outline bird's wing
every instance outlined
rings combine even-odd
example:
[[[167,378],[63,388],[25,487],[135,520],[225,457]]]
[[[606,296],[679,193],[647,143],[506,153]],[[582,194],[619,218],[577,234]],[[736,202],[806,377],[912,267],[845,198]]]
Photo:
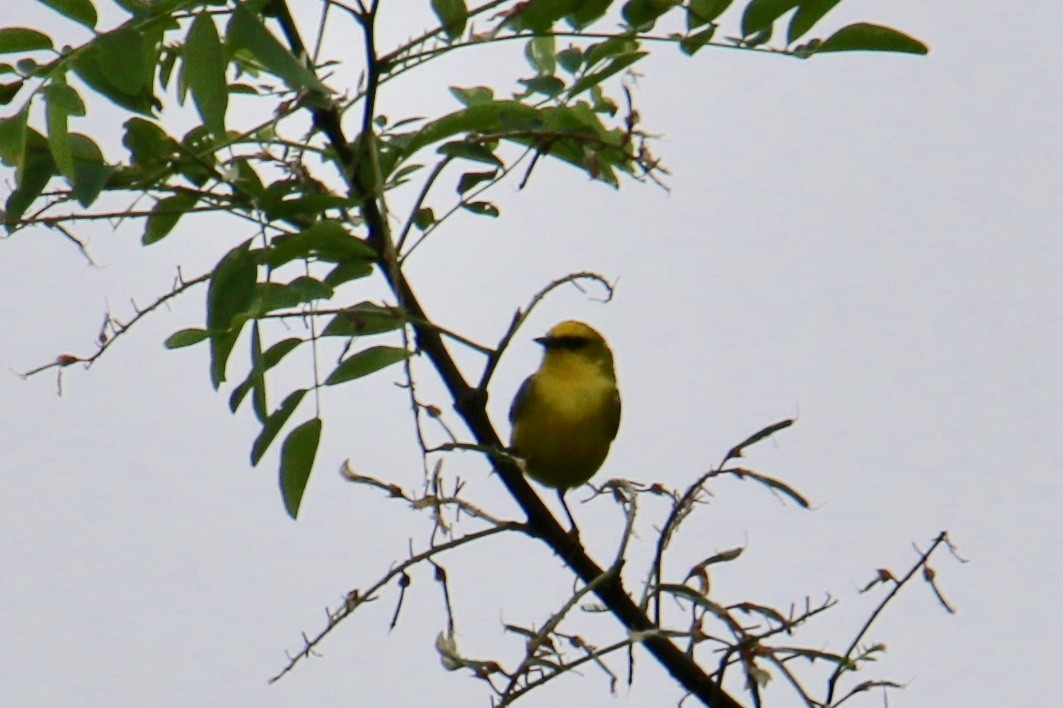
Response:
[[[615,389],[609,413],[609,424],[610,440],[615,439],[619,427],[621,416],[621,401],[619,391]]]
[[[534,375],[526,378],[518,390],[512,402],[509,412],[509,423],[514,424],[519,414],[527,399],[533,381]]]

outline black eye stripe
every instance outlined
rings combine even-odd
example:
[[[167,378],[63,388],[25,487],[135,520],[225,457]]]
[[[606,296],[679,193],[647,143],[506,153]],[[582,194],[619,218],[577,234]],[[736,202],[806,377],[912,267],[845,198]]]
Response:
[[[548,340],[548,344],[549,348],[565,349],[570,350],[577,350],[588,345],[590,340],[585,337],[574,335],[563,335],[565,336],[553,337]]]

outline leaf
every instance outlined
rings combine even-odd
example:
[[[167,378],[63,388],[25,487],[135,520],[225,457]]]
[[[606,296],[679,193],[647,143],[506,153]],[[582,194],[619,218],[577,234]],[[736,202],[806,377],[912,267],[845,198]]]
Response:
[[[462,158],[478,162],[495,165],[499,167],[503,166],[502,161],[490,150],[482,144],[478,143],[462,141],[455,141],[444,144],[437,149],[438,153],[455,158]]]
[[[246,318],[241,316],[249,311],[254,300],[257,275],[257,266],[249,250],[250,241],[246,241],[228,252],[215,267],[208,286],[207,301],[207,325],[211,335],[211,380],[215,389],[226,379],[225,372],[228,358]]]
[[[477,86],[472,88],[450,87],[450,92],[463,104],[467,106],[493,102],[494,98],[493,89],[483,86]]]
[[[566,16],[566,20],[573,29],[579,30],[589,25],[604,15],[614,0],[582,0],[574,11]]]
[[[261,355],[261,367],[263,373],[279,364],[285,356],[306,340],[298,338],[288,338],[273,345]],[[253,383],[254,371],[243,382],[234,388],[229,400],[230,410],[235,414],[243,399],[250,390]]]
[[[545,34],[551,30],[555,22],[576,11],[581,3],[580,0],[535,0],[524,3],[511,14],[510,21],[516,31],[528,31],[534,34]]]
[[[554,76],[539,76],[529,79],[521,79],[520,83],[524,85],[527,89],[526,94],[537,93],[553,98],[559,95],[564,91],[565,85],[563,81]]]
[[[68,126],[69,115],[84,116],[85,107],[77,93],[65,83],[65,75],[60,73],[54,76],[52,81],[42,90],[46,101],[46,120],[48,127],[48,135],[49,147],[56,164],[62,174],[72,185],[74,181],[74,165]]]
[[[252,408],[258,420],[264,424],[268,418],[265,379],[265,371],[263,365],[263,355],[261,345],[261,329],[257,320],[252,323],[251,332],[251,371],[248,378],[251,382],[252,396]]]
[[[630,0],[623,6],[622,15],[631,28],[643,31],[651,29],[659,17],[669,11],[676,4],[668,0]]]
[[[130,154],[131,161],[133,165],[149,168],[154,168],[162,166],[176,156],[178,149],[178,143],[155,123],[141,118],[133,117],[124,124],[125,132],[122,142]]]
[[[208,330],[196,328],[186,328],[173,333],[165,340],[164,345],[167,349],[178,349],[194,345],[209,338],[210,334]]]
[[[73,194],[81,206],[88,207],[95,201],[111,176],[115,172],[115,168],[105,163],[102,152],[95,142],[86,136],[75,133],[70,135],[70,142],[71,150],[74,161],[74,175]]]
[[[542,126],[543,122],[540,110],[516,101],[495,101],[490,103],[472,105],[453,113],[449,114],[427,124],[414,134],[403,150],[405,156],[410,156],[422,148],[455,135],[465,133],[495,133],[507,130],[525,130]]]
[[[469,16],[468,9],[464,0],[431,0],[431,6],[448,37],[452,40],[459,39],[464,32]]]
[[[373,267],[371,261],[361,260],[353,260],[342,263],[340,263],[327,274],[323,282],[332,288],[336,288],[345,283],[372,275],[373,271]]]
[[[283,46],[252,12],[241,3],[234,11],[227,28],[227,39],[233,47],[246,49],[268,71],[281,78],[293,89],[306,89],[322,94],[329,93],[328,89],[312,71]]]
[[[293,519],[297,517],[302,498],[313,466],[321,435],[322,423],[321,418],[313,418],[294,429],[287,437],[282,447],[280,471],[280,487],[286,510]]]
[[[433,210],[427,207],[420,207],[414,215],[414,225],[419,231],[424,231],[429,227],[436,223],[436,217]]]
[[[74,71],[95,91],[123,108],[149,116],[159,103],[151,92],[151,81],[155,67],[155,52],[149,52],[140,34],[130,30],[101,36],[97,42],[76,53],[73,65]],[[128,86],[138,86],[133,91]],[[140,56],[133,54],[134,49]]]
[[[691,56],[710,42],[715,32],[715,26],[711,26],[706,29],[683,38],[680,42],[680,49],[686,56]]]
[[[737,559],[745,549],[742,547],[738,547],[712,555],[694,567],[704,568],[709,565],[721,562],[729,562]]]
[[[606,79],[630,66],[649,53],[644,51],[636,51],[615,56],[605,68],[585,75],[569,88],[567,95],[571,98],[594,86],[598,85]]]
[[[24,80],[19,80],[11,83],[0,84],[0,105],[9,105],[15,98],[25,84]]]
[[[665,583],[657,586],[658,591],[665,592],[688,599],[714,615],[726,624],[733,628],[738,629],[736,621],[732,618],[726,608],[686,585]]]
[[[29,106],[27,105],[16,114],[7,118],[0,119],[0,159],[10,167],[20,167],[26,150],[27,121]]]
[[[95,28],[97,20],[97,12],[90,0],[38,0],[38,2],[48,6],[67,17],[91,29]]]
[[[260,433],[253,444],[250,458],[253,466],[257,466],[272,442],[290,417],[307,392],[307,389],[297,389],[287,396],[278,408],[269,416]]]
[[[150,245],[160,240],[169,234],[181,218],[193,208],[198,201],[198,195],[192,192],[182,192],[158,201],[154,206],[146,221],[146,227],[142,239],[142,245]]]
[[[497,217],[501,214],[499,210],[493,203],[482,201],[476,201],[461,204],[462,208],[479,215],[493,217]]]
[[[128,94],[138,94],[153,78],[154,66],[150,63],[152,59],[145,35],[133,27],[126,27],[121,29],[102,35],[95,46],[97,60],[101,69],[106,73],[108,82]]]
[[[47,146],[47,142],[41,134],[31,129],[26,130],[26,147],[21,163],[16,171],[18,187],[8,196],[3,215],[5,225],[10,227],[19,221],[29,207],[43,191],[52,177],[56,174],[56,165]]]
[[[792,44],[806,33],[835,6],[841,1],[839,0],[802,0],[796,12],[791,19],[788,30],[787,39],[787,44]]]
[[[494,179],[498,173],[497,171],[479,172],[474,172],[464,173],[459,180],[457,191],[459,195],[464,194],[479,184]]]
[[[325,382],[327,386],[335,385],[363,377],[410,357],[411,353],[403,348],[379,345],[366,349],[355,354],[342,361],[330,374]]]
[[[393,331],[402,327],[405,321],[401,312],[393,308],[383,307],[372,302],[365,301],[344,309],[331,320],[322,332],[322,336],[340,336],[345,337],[368,336]]]
[[[556,58],[558,63],[562,69],[571,74],[575,74],[582,65],[583,61],[583,51],[578,47],[572,46],[558,53]]]
[[[888,27],[865,23],[855,23],[840,29],[821,43],[814,53],[854,51],[882,51],[926,55],[929,50],[925,44],[897,30]]]
[[[687,10],[687,29],[691,30],[713,21],[727,9],[731,4],[733,0],[690,0]]]
[[[353,260],[365,261],[375,259],[375,252],[366,242],[350,234],[341,222],[330,220],[322,220],[297,233],[274,238],[264,252],[265,263],[275,268],[297,259],[312,259],[336,263],[341,263]]]
[[[51,38],[36,30],[23,27],[9,27],[0,29],[0,53],[19,53],[42,50],[50,50],[54,48]]]
[[[556,39],[551,35],[533,36],[527,43],[525,49],[525,56],[532,68],[536,70],[539,75],[552,75],[556,68]]]
[[[204,12],[197,15],[187,36],[184,57],[184,75],[197,109],[204,122],[216,136],[221,137],[225,135],[225,118],[228,102],[228,87],[226,81],[227,58],[214,22],[210,15]]]
[[[762,41],[766,41],[770,36],[773,25],[778,18],[798,5],[800,0],[751,0],[743,12],[741,23],[741,33],[743,37],[766,33]]]

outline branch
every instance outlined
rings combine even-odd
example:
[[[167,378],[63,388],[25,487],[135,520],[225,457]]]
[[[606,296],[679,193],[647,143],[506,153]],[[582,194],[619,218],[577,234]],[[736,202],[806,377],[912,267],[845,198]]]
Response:
[[[306,107],[332,143],[354,193],[362,197],[361,211],[369,232],[369,243],[375,250],[384,276],[401,305],[412,317],[410,325],[414,329],[418,346],[435,368],[454,402],[456,409],[480,445],[490,449],[503,449],[503,445],[487,414],[485,393],[469,385],[437,331],[417,321],[431,321],[404,275],[394,264],[394,244],[390,242],[388,224],[373,190],[364,184],[354,161],[354,153],[344,135],[338,109],[335,105]],[[641,641],[681,686],[698,697],[707,705],[717,708],[737,708],[741,705],[715,683],[697,663],[670,640],[656,633],[652,622],[627,593],[620,578],[611,578],[596,587],[594,592],[628,630],[645,635]],[[568,534],[534,491],[517,465],[505,459],[495,458],[493,462],[502,482],[526,515],[528,532],[543,540],[586,584],[590,584],[604,572],[579,543]],[[373,50],[373,29],[371,20],[362,23],[367,41],[370,80],[379,75],[380,67]],[[371,128],[373,115],[367,110],[362,124]],[[290,14],[285,11],[280,20],[290,22]],[[285,6],[284,0],[277,0],[277,5]]]

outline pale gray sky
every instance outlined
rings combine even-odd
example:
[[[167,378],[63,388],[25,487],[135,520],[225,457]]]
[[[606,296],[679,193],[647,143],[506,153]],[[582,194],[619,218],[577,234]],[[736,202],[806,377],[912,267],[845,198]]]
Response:
[[[842,603],[794,640],[840,652],[878,598],[855,592],[881,566],[902,573],[936,533],[947,528],[970,564],[937,558],[938,581],[959,614],[949,617],[920,582],[908,589],[867,638],[890,646],[885,658],[858,677],[904,681],[890,706],[1040,706],[1054,703],[1050,668],[1063,659],[1063,623],[1058,612],[1063,401],[1061,97],[1056,34],[1063,16],[1059,3],[1031,1],[979,15],[969,4],[845,0],[823,29],[862,19],[900,27],[932,45],[929,57],[864,54],[821,56],[805,62],[707,48],[690,60],[665,47],[640,68],[639,108],[671,172],[671,192],[631,183],[616,192],[544,163],[523,193],[506,183],[495,193],[502,219],[459,219],[428,242],[409,268],[420,294],[439,322],[490,343],[537,288],[569,271],[593,269],[619,281],[615,300],[606,306],[564,289],[538,310],[505,359],[491,393],[496,422],[539,354],[531,339],[562,318],[586,319],[607,334],[616,352],[625,408],[620,434],[599,479],[622,477],[682,486],[750,432],[796,413],[798,425],[752,451],[747,464],[795,484],[815,502],[815,511],[800,511],[743,482],[721,481],[674,551],[673,572],[716,551],[747,543],[744,557],[714,573],[715,599],[785,605],[831,594]],[[387,634],[394,592],[338,629],[315,658],[272,687],[266,681],[347,590],[368,585],[426,534],[426,521],[379,494],[344,483],[334,471],[347,456],[364,472],[416,486],[421,472],[396,371],[327,392],[324,440],[298,523],[285,516],[276,487],[276,452],[252,470],[246,456],[257,427],[246,410],[234,417],[208,383],[205,348],[165,352],[160,343],[175,329],[202,324],[202,291],[139,326],[90,371],[67,370],[59,399],[53,377],[0,377],[0,491],[7,507],[0,517],[0,692],[12,706],[488,705],[482,684],[441,669],[431,644],[443,621],[439,592],[427,570],[416,572],[399,628]],[[198,274],[228,243],[244,238],[239,225],[189,222],[161,243],[143,250],[135,226],[86,231],[98,270],[53,232],[24,232],[0,244],[0,365],[22,371],[63,352],[90,352],[105,309],[127,316],[130,295],[142,304],[169,286],[177,261]],[[464,652],[514,661],[521,646],[500,625],[538,622],[566,596],[570,582],[555,559],[536,544],[513,537],[446,560]],[[428,72],[384,96],[382,110],[393,117],[450,110],[445,85],[501,81],[519,48],[505,54],[480,53]],[[545,688],[526,705],[671,706],[679,693],[648,655],[640,653],[636,685],[614,697],[593,669]],[[505,514],[513,509],[481,460],[467,454],[447,461],[475,498]],[[609,554],[618,522],[616,509],[602,500],[573,507],[594,553]],[[25,23],[64,33],[57,16],[27,0],[0,7],[0,26]],[[605,644],[621,630],[595,617],[576,624],[587,639]],[[644,559],[660,511],[648,508],[634,560]],[[422,24],[393,13],[388,32],[406,38]],[[796,705],[778,676],[774,705]],[[117,136],[117,121],[86,128]],[[854,705],[883,705],[877,695]]]

